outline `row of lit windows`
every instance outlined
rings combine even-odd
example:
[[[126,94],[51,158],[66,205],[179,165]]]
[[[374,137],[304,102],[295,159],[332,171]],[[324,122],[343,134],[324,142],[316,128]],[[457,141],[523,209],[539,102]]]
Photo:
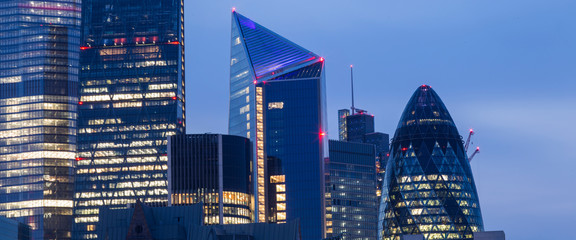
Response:
[[[100,65],[87,65],[82,68],[86,70],[111,69],[124,69],[137,68],[156,67],[175,66],[179,63],[177,61],[169,60],[168,61],[164,60],[155,60],[157,61],[150,60],[146,60],[148,61],[128,62],[122,61],[118,61],[118,63],[108,63]]]
[[[133,141],[129,143],[124,143],[106,142],[102,142],[90,144],[90,148],[95,150],[98,149],[120,148],[130,148],[143,147],[162,146],[166,146],[167,144],[167,140],[146,140],[144,141]],[[83,154],[82,156],[87,156]]]
[[[158,150],[154,148],[144,148],[142,149],[129,149],[124,155],[122,152],[109,150],[110,151],[103,151],[103,150],[91,152],[83,152],[79,153],[79,157],[83,158],[100,157],[111,157],[115,156],[132,155],[154,155],[158,153]],[[159,159],[163,160],[167,160],[167,157],[162,158],[162,157]],[[142,160],[134,159],[135,162],[139,162]],[[86,160],[84,159],[78,159],[81,160]],[[85,165],[83,164],[78,164],[81,165]]]
[[[54,17],[48,16],[48,13],[44,13],[40,15],[36,16],[31,16],[32,12],[28,11],[24,11],[24,14],[28,14],[28,16],[23,17],[23,21],[31,23],[38,23],[60,25],[69,25],[80,26],[80,12],[60,12],[63,14],[53,14],[60,17]],[[22,14],[22,10],[18,10],[17,14]],[[56,13],[59,11],[50,11]],[[2,18],[8,20],[11,18]]]
[[[175,89],[177,88],[177,84],[173,83],[168,83],[166,84],[152,84],[148,85],[148,89],[149,91],[154,90],[166,90]],[[102,93],[106,93],[110,92],[108,87],[99,87],[95,88],[84,88],[82,89],[82,93],[93,93],[97,94]],[[141,91],[141,87],[139,86],[125,86],[114,89],[114,92],[120,92],[137,91]],[[0,79],[0,83],[2,83],[2,79]]]
[[[174,135],[177,133],[174,131],[156,131],[140,133],[131,131],[133,132],[126,134],[118,134],[118,133],[107,135],[102,134],[97,137],[101,139],[102,140],[121,140],[142,139],[146,139],[150,138],[159,139],[157,138],[165,139],[169,136]],[[92,137],[89,139],[93,139],[96,137],[92,138]],[[79,148],[82,149],[87,149],[85,148]]]
[[[45,119],[32,119],[30,120],[28,119],[20,121],[16,121],[6,122],[0,123],[0,130],[18,129],[21,128],[41,126],[48,126],[67,127],[71,127],[75,128],[76,126],[76,121],[72,120],[53,119],[47,118],[43,118]]]
[[[3,194],[20,193],[24,192],[39,191],[43,191],[45,186],[41,183],[35,182],[43,179],[38,176],[29,176],[27,177],[21,177],[14,179],[8,179],[0,180],[0,183],[2,183],[2,187],[0,189],[0,193]]]
[[[143,102],[139,101],[121,102],[116,102],[112,104],[107,103],[99,104],[98,103],[98,102],[93,103],[89,103],[88,109],[107,109],[112,107],[113,108],[140,108],[144,106],[148,107],[153,106],[162,106],[173,105],[175,102],[175,100],[166,100],[158,101],[158,99],[150,99],[149,101],[145,101]]]
[[[128,131],[142,131],[157,130],[161,130],[176,129],[176,124],[169,124],[166,123],[162,124],[157,124],[135,125],[130,125],[116,126],[112,127],[112,126],[96,128],[81,128],[79,133],[89,133],[110,132],[114,132],[121,131],[119,132]],[[87,123],[90,125],[104,125],[102,124],[94,124],[99,121],[97,120],[92,123]],[[114,123],[109,125],[117,125],[122,123]]]
[[[51,212],[46,212],[46,209],[40,208],[30,208],[26,209],[21,209],[9,210],[1,211],[2,216],[4,216],[10,218],[14,218],[32,216],[41,216],[45,219],[50,218],[54,215],[61,216],[71,216],[72,214],[72,209],[70,208],[53,208],[49,211]],[[34,230],[32,227],[31,225],[31,229]]]
[[[99,55],[103,56],[116,55],[124,55],[128,53],[128,50],[131,50],[131,54],[135,54],[154,53],[159,54],[160,50],[159,46],[144,46],[142,47],[118,47],[104,48],[99,50]]]
[[[159,164],[155,165],[141,165],[125,167],[118,167],[100,168],[78,169],[76,170],[78,174],[82,174],[91,173],[89,174],[97,173],[99,174],[104,173],[123,172],[127,170],[130,171],[138,172],[143,171],[152,171],[156,170],[160,171],[163,170],[167,170],[167,165],[165,164]],[[82,165],[90,165],[89,161],[79,161],[82,162],[86,162],[86,163]]]
[[[119,197],[125,197],[146,196],[153,193],[150,193],[156,190],[150,188],[158,187],[160,186],[139,186],[130,189],[115,191],[90,192],[76,193],[76,201],[84,201],[84,199],[91,199],[104,197],[109,199]],[[114,189],[113,187],[108,189]],[[120,187],[115,189],[121,189]]]
[[[97,95],[83,96],[81,97],[81,101],[86,102],[109,101],[114,100],[112,101],[124,100],[145,99],[156,98],[169,97],[173,97],[175,96],[175,92],[171,91],[172,92],[150,92],[144,93],[122,94],[115,94],[111,95],[105,94]]]
[[[0,210],[8,210],[26,208],[53,208],[51,207],[58,208],[72,208],[73,206],[73,201],[71,200],[55,200],[44,199],[40,200],[34,200],[15,202],[4,203],[0,203]]]
[[[130,84],[154,82],[165,82],[170,83],[174,82],[174,77],[166,76],[158,76],[154,77],[149,77],[129,78],[117,79],[95,80],[86,80],[82,82],[83,86],[89,86],[104,85],[109,86],[107,85],[122,84]]]
[[[248,217],[248,219],[251,215],[251,211],[247,208],[249,207],[232,207],[224,206],[223,209],[223,214],[227,215],[231,215]]]
[[[76,207],[89,207],[109,205],[122,206],[126,206],[127,204],[131,204],[135,203],[137,198],[124,198],[114,197],[116,198],[102,199],[97,199],[76,201]],[[150,203],[158,202],[159,203],[166,202],[166,196],[168,193],[166,189],[151,189],[146,191],[148,192],[139,196],[147,196],[144,200],[145,202]],[[79,217],[75,220],[77,223],[82,222],[94,222],[89,220],[99,221],[96,215],[95,217]]]
[[[231,217],[225,216],[223,219],[223,224],[247,224],[252,222],[249,219],[236,217]],[[208,215],[210,216],[205,216],[204,223],[204,224],[209,225],[219,224],[219,216],[215,215]]]
[[[431,175],[426,175],[406,176],[402,176],[397,178],[398,183],[420,182],[433,181],[439,180],[437,181],[460,181],[460,182],[464,181],[463,177],[458,175],[450,175],[444,174],[440,175],[436,174],[429,174]]]
[[[27,111],[48,110],[55,110],[68,111],[75,112],[77,106],[74,104],[52,103],[36,103],[32,104],[23,104],[12,106],[4,107],[0,107],[0,114],[11,113],[15,113]]]
[[[164,173],[159,173],[149,174],[146,172],[138,172],[136,173],[131,174],[113,175],[96,175],[92,174],[87,177],[87,182],[96,182],[101,181],[99,182],[112,181],[117,181],[118,179],[123,180],[149,179],[166,179],[166,174]],[[93,184],[90,188],[91,189],[97,189],[97,185]],[[158,171],[160,169],[157,169],[157,173]]]
[[[29,144],[10,146],[3,146],[0,150],[0,154],[6,154],[22,152],[37,151],[45,150],[46,151],[76,151],[76,146],[72,144],[49,143],[35,143],[33,144]]]
[[[51,102],[63,102],[74,103],[78,101],[77,97],[66,96],[44,95],[37,95],[35,96],[30,96],[14,98],[0,99],[0,106],[17,105],[19,106],[27,103],[44,102],[42,101]]]
[[[84,158],[80,157],[76,160],[80,161],[78,163],[79,166],[86,165],[109,165],[113,164],[134,163],[141,163],[162,162],[166,162],[168,161],[166,156],[161,156],[145,157],[138,157],[116,158],[108,158],[100,159],[96,158],[91,161],[91,157]],[[88,169],[77,169],[79,170],[88,171]],[[84,153],[83,156],[89,155],[89,153]],[[80,173],[85,173],[83,172],[77,172]]]

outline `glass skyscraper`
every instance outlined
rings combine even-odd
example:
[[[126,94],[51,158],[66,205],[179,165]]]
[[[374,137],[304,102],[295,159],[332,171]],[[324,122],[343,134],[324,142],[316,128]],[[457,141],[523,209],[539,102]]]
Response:
[[[81,41],[81,55],[78,156],[76,168],[75,218],[74,239],[96,239],[96,224],[100,207],[123,208],[139,199],[149,205],[166,205],[168,200],[167,177],[167,136],[185,132],[184,105],[184,29],[183,0],[83,0],[83,29]]]
[[[377,236],[378,203],[376,191],[377,185],[375,158],[375,147],[371,144],[348,142],[329,140],[330,158],[326,168],[329,175],[329,181],[327,181],[327,192],[331,217],[329,227],[331,228],[333,237],[340,236],[346,240],[376,240]]]
[[[256,219],[260,222],[284,222],[299,218],[301,222],[303,239],[322,239],[325,234],[324,171],[324,160],[328,156],[325,111],[324,59],[286,39],[236,12],[232,13],[230,85],[230,110],[229,133],[249,138],[253,142],[254,190]]]
[[[381,240],[401,240],[401,235],[422,234],[426,240],[433,239],[473,239],[473,232],[483,231],[483,224],[477,192],[468,159],[465,153],[462,141],[455,124],[443,102],[433,89],[425,84],[417,89],[408,103],[402,115],[392,142],[392,154],[387,166],[383,187],[383,193],[380,207],[379,226],[379,235]]]
[[[251,144],[249,139],[239,136],[216,134],[179,134],[169,137],[168,150],[168,170],[170,205],[188,205],[202,203],[204,208],[204,224],[243,224],[252,222],[250,180]]]
[[[346,141],[348,137],[347,134],[348,133],[347,124],[346,118],[350,115],[350,110],[346,109],[341,109],[339,110],[338,111],[338,116],[339,136],[339,140],[342,141]]]
[[[78,93],[78,68],[81,8],[81,0],[36,1],[18,0],[5,0],[0,2],[0,174],[0,215],[15,219],[30,226],[32,239],[70,239],[71,235],[74,162],[76,154],[76,134]]]

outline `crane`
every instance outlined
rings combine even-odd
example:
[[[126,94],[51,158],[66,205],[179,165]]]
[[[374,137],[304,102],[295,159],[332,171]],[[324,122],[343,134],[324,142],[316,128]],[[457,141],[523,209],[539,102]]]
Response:
[[[469,130],[469,134],[466,142],[464,147],[465,152],[469,151],[468,150],[472,135],[474,135],[474,131],[475,130],[471,129]]]
[[[473,153],[469,158],[469,160],[468,158],[469,162],[471,162],[475,155],[479,153],[480,153],[480,149],[478,146],[475,151]]]
[[[468,136],[465,144],[464,149],[467,154],[468,150],[468,149],[470,145],[471,139],[472,137],[475,133],[473,129],[471,129],[469,130],[469,134]],[[475,151],[468,157],[469,162],[471,162],[475,155],[481,152],[478,146]]]

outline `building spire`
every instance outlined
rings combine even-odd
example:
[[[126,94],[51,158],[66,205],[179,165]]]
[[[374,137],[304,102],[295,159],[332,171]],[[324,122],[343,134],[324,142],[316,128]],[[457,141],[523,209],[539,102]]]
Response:
[[[351,80],[351,97],[352,101],[351,110],[352,115],[356,114],[355,113],[354,98],[354,89],[353,84],[354,86],[353,77],[353,65],[350,65],[350,70],[351,76],[350,74]]]

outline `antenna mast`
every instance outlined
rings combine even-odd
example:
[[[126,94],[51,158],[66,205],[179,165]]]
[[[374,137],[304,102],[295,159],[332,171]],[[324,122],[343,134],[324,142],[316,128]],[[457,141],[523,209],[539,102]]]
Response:
[[[354,95],[353,78],[353,65],[350,65],[351,79],[351,95],[352,101],[351,112],[352,110],[351,114],[353,115],[355,114],[354,99]]]

